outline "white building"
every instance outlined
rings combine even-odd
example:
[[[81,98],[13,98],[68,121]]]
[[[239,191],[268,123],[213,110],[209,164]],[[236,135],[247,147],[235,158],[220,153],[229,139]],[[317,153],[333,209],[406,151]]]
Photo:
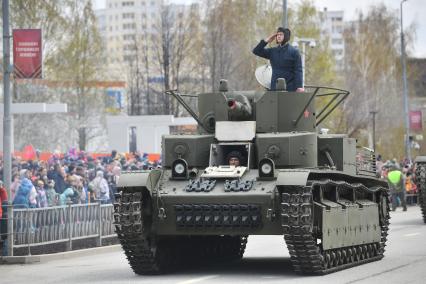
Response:
[[[191,117],[181,117],[177,118],[170,115],[148,115],[144,116],[107,116],[107,127],[109,146],[109,150],[116,150],[120,152],[131,152],[138,151],[146,153],[161,153],[161,142],[162,136],[170,134],[170,127],[175,126],[193,126],[197,125],[196,121]]]
[[[342,70],[344,65],[343,61],[345,48],[343,35],[344,31],[344,11],[329,11],[325,7],[321,14],[322,23],[321,28],[321,34],[328,36],[330,42],[330,46],[333,54],[336,61],[336,66],[338,70]]]

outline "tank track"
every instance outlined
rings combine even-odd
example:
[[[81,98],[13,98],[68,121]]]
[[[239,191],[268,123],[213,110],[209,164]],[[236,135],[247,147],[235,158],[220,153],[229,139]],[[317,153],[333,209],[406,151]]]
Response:
[[[426,164],[424,163],[418,163],[416,166],[415,179],[418,192],[419,207],[420,206],[421,207],[424,223],[426,223]]]
[[[343,182],[329,181],[313,181],[306,186],[296,186],[286,187],[286,192],[282,194],[282,214],[284,238],[289,251],[292,264],[296,272],[304,274],[326,274],[383,258],[387,239],[389,222],[389,203],[388,192],[386,188],[380,188],[370,189],[360,184],[350,184]],[[382,209],[380,214],[381,237],[381,241],[377,243],[366,244],[340,248],[323,251],[320,244],[317,244],[317,239],[314,235],[313,230],[313,200],[312,191],[314,186],[327,185],[342,185],[355,188],[359,190],[376,191],[381,190],[381,202],[385,202],[386,213]]]
[[[144,204],[150,201],[144,201],[141,192],[122,192],[116,194],[116,201],[114,204],[114,223],[117,235],[130,265],[134,272],[140,275],[159,274],[185,264],[190,264],[217,261],[229,261],[241,259],[245,251],[247,240],[247,236],[177,236],[160,238],[149,232],[149,222],[145,222],[151,217],[148,209],[150,204]]]

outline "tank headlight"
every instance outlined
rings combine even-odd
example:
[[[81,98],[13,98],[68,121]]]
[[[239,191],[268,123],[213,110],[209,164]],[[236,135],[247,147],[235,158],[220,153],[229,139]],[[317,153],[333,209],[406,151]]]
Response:
[[[261,172],[265,175],[271,174],[270,173],[272,170],[272,166],[268,163],[264,163],[266,164],[263,164],[261,168]]]
[[[184,173],[185,169],[184,165],[180,163],[179,163],[177,164],[176,164],[174,169],[177,174],[180,175]]]
[[[188,177],[188,166],[187,162],[183,159],[177,159],[173,162],[172,167],[172,178],[177,179],[187,179]]]
[[[259,178],[274,178],[275,176],[275,165],[273,160],[269,158],[265,158],[261,160],[260,160],[258,168],[259,170]]]

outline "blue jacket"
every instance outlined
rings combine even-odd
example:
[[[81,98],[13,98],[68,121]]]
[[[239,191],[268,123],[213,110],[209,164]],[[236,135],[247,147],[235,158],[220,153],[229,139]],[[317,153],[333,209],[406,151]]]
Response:
[[[14,208],[29,208],[30,204],[29,203],[29,197],[28,199],[31,190],[32,190],[33,185],[29,179],[25,178],[21,180],[21,183],[14,198],[13,203]]]
[[[302,82],[303,72],[302,68],[301,57],[298,50],[292,46],[288,44],[288,43],[282,46],[278,46],[270,48],[265,48],[268,43],[263,40],[261,40],[257,46],[253,49],[253,53],[256,55],[266,59],[269,59],[272,69],[271,90],[275,90],[276,80],[279,78],[283,78],[286,80],[287,90],[290,91],[296,91],[297,88],[303,88]]]
[[[68,198],[72,198],[74,194],[74,190],[73,189],[69,187],[70,188],[65,189],[63,193],[61,194],[60,194],[59,198],[60,204],[61,206],[66,205],[67,201]]]
[[[62,194],[67,187],[64,179],[60,173],[56,171],[52,171],[48,173],[48,178],[54,180],[55,184],[55,190],[58,194]]]

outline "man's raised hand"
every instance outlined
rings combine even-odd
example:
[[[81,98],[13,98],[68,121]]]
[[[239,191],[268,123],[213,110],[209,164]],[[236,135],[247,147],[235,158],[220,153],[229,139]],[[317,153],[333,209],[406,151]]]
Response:
[[[271,35],[266,39],[264,40],[268,43],[271,43],[276,37],[277,33],[274,33]]]

